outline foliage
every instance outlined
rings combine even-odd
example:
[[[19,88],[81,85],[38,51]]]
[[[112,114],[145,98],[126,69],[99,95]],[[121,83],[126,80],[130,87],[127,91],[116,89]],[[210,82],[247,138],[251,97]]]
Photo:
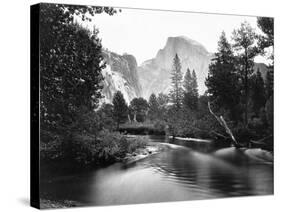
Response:
[[[66,143],[61,140],[57,140],[47,143],[43,142],[41,148],[42,160],[61,161],[67,163],[80,164],[80,166],[94,165],[104,165],[118,161],[125,157],[127,153],[131,153],[135,151],[139,148],[143,148],[147,145],[146,141],[141,138],[137,138],[129,139],[123,135],[117,132],[111,132],[104,130],[99,132],[99,135],[95,138],[88,134],[77,134],[71,139],[73,140],[67,142],[67,146],[65,146]]]
[[[269,70],[266,74],[265,89],[266,89],[265,93],[266,91],[266,98],[269,99],[272,95],[273,97],[273,70]]]
[[[198,93],[198,89],[197,78],[195,70],[193,70],[192,75],[189,69],[187,69],[187,71],[184,77],[183,85],[184,89],[183,100],[183,104],[185,108],[188,108],[192,110],[196,110],[198,107],[198,98],[199,94]]]
[[[265,17],[258,17],[257,20],[257,24],[264,34],[265,35],[259,35],[258,40],[258,47],[262,54],[265,54],[265,49],[269,47],[274,47],[274,20],[273,18]],[[273,51],[270,55],[269,59],[273,60],[272,61],[272,65],[273,65],[274,53],[273,55]]]
[[[183,86],[185,93],[192,93],[192,78],[191,73],[189,67],[186,72],[184,77]]]
[[[177,54],[176,54],[173,60],[173,66],[171,72],[171,83],[172,87],[169,95],[172,103],[175,104],[178,109],[181,107],[181,104],[183,96],[182,80],[181,63],[179,58]]]
[[[256,137],[254,131],[249,128],[250,127],[246,127],[241,123],[239,123],[236,127],[232,129],[232,131],[236,139],[238,140],[240,144],[247,145],[251,139],[255,138]]]
[[[143,98],[141,97],[137,98],[134,98],[130,103],[130,109],[132,112],[134,116],[134,121],[143,122],[145,121],[147,114],[149,106],[148,102]]]
[[[117,129],[119,129],[119,127],[120,123],[124,123],[127,119],[128,111],[128,107],[121,91],[117,91],[114,95],[113,100],[113,117],[117,125]]]
[[[257,20],[258,27],[265,33],[266,37],[264,36],[259,39],[261,39],[260,42],[262,42],[263,46],[264,47],[273,46],[274,44],[274,20],[273,18],[265,17],[258,17]]]
[[[158,119],[160,120],[164,120],[166,116],[167,108],[168,103],[169,105],[169,96],[165,94],[161,93],[159,93],[157,97],[157,101],[159,105],[159,115]]]
[[[158,134],[165,133],[166,133],[166,122],[162,120],[157,120],[154,124],[154,129],[158,132],[160,133]]]
[[[248,111],[249,89],[249,77],[253,72],[254,58],[258,53],[258,49],[255,43],[257,37],[253,29],[248,22],[243,22],[240,27],[239,29],[233,31],[233,41],[235,42],[233,46],[237,53],[238,62],[241,73],[243,85],[244,103],[244,123],[246,127],[248,123]]]
[[[61,153],[60,148],[62,141],[63,137],[51,131],[44,130],[40,130],[40,157],[41,159],[50,160],[55,160],[61,157],[62,157],[62,151]]]
[[[261,108],[264,107],[266,101],[266,97],[264,83],[260,70],[258,69],[256,73],[256,74],[253,75],[251,81],[251,93],[252,109],[254,113],[258,116]]]
[[[222,138],[221,135],[225,135],[224,129],[221,127],[211,114],[204,114],[206,115],[199,117],[195,123],[194,121],[193,128],[193,133],[194,137],[199,138],[209,138],[220,139]]]
[[[263,119],[262,114],[259,114],[259,116],[252,117],[252,118],[249,122],[249,126],[248,128],[253,132],[253,136],[252,134],[251,139],[257,138],[260,137],[265,137],[265,136],[267,132],[267,124],[266,120]],[[262,113],[265,111],[261,110],[260,113]]]
[[[271,96],[267,101],[265,107],[267,122],[269,126],[272,133],[273,133],[272,130],[273,132],[274,116],[274,107],[273,96]]]
[[[102,130],[102,124],[101,117],[94,111],[88,111],[85,107],[84,109],[80,109],[77,113],[77,117],[76,121],[74,121],[69,129],[70,133],[74,132],[81,133],[86,134],[84,133],[89,133],[95,136],[96,136],[99,131]]]
[[[231,116],[235,121],[237,118],[237,110],[234,106],[238,104],[240,100],[240,91],[239,80],[235,63],[236,61],[230,44],[227,40],[226,36],[223,31],[218,42],[218,51],[216,52],[211,64],[210,63],[208,76],[205,83],[208,89],[208,93],[213,104],[215,104],[222,109],[230,111]]]
[[[148,104],[149,106],[148,112],[148,116],[151,120],[155,120],[159,118],[160,114],[160,107],[158,102],[157,99],[156,95],[154,93],[150,96]]]
[[[97,30],[90,31],[85,29],[74,23],[74,16],[80,17],[84,20],[91,20],[91,17],[86,18],[86,13],[92,15],[105,12],[111,15],[117,12],[113,8],[103,7],[95,7],[55,4],[41,4],[40,7],[40,65],[40,111],[42,124],[46,127],[51,127],[56,128],[60,125],[67,125],[72,123],[76,118],[75,112],[82,106],[86,107],[90,110],[96,107],[100,95],[101,87],[99,83],[102,79],[100,72],[104,67],[103,58],[101,52],[102,47],[99,39]]]
[[[206,85],[208,88],[208,94],[215,108],[216,113],[223,115],[237,140],[241,143],[247,144],[252,139],[257,139],[265,136],[269,133],[268,129],[267,110],[265,105],[266,99],[270,98],[272,94],[273,81],[271,77],[271,71],[267,73],[267,78],[265,84],[259,70],[254,75],[253,72],[254,58],[260,51],[261,46],[256,46],[257,39],[265,39],[264,37],[258,37],[251,26],[246,22],[241,24],[240,28],[233,31],[233,42],[234,40],[233,49],[226,39],[225,34],[223,33],[218,44],[218,50],[212,63],[209,68],[208,78],[206,80]],[[269,114],[273,111],[273,106],[267,101]],[[240,114],[244,114],[244,124],[241,123]],[[252,115],[249,120],[248,113]],[[243,111],[241,111],[242,107],[243,104]],[[258,41],[259,44],[261,40]]]
[[[181,110],[175,105],[171,106],[173,107],[168,108],[167,113],[167,117],[168,131],[170,135],[174,136],[178,136],[182,133],[180,133],[182,130],[183,121],[184,121],[182,114],[182,110]]]
[[[199,94],[198,93],[198,87],[197,78],[195,70],[193,70],[192,73],[192,79],[191,83],[192,91],[193,95],[198,99]]]
[[[112,104],[104,104],[106,103],[102,104],[98,111],[97,109],[97,114],[99,118],[100,126],[101,129],[105,129],[111,131],[113,131],[115,128],[115,124],[113,110],[114,109]]]
[[[165,107],[169,102],[169,96],[165,94],[161,93],[159,93],[157,97],[157,101],[160,107]]]

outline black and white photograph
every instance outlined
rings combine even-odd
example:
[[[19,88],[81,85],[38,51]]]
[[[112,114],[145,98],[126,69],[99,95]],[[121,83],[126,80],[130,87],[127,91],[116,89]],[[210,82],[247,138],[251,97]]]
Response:
[[[31,67],[31,96],[36,102],[33,108],[35,112],[31,114],[31,122],[39,120],[38,126],[30,130],[37,131],[39,139],[32,139],[31,154],[35,154],[30,163],[37,164],[38,172],[32,176],[38,179],[38,193],[33,193],[33,206],[41,208],[62,208],[88,206],[102,206],[168,202],[238,197],[274,195],[274,189],[274,117],[274,17],[219,14],[210,13],[100,6],[44,3],[31,6],[31,29],[39,50],[31,49],[31,60],[38,62],[38,66]]]

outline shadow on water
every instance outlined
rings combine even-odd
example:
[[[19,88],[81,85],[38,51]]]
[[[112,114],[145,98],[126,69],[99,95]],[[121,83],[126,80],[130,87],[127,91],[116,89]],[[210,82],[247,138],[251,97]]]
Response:
[[[223,197],[253,195],[264,195],[273,193],[273,164],[269,160],[273,158],[268,152],[257,149],[250,150],[244,149],[238,150],[232,147],[227,147],[219,148],[213,143],[201,143],[187,142],[172,140],[167,140],[163,137],[151,136],[147,138],[152,142],[156,142],[163,143],[171,147],[164,151],[129,165],[117,164],[104,168],[84,173],[78,173],[74,175],[53,179],[42,184],[43,195],[47,198],[52,199],[66,199],[80,202],[86,205],[102,205],[143,203],[169,201],[190,200]]]

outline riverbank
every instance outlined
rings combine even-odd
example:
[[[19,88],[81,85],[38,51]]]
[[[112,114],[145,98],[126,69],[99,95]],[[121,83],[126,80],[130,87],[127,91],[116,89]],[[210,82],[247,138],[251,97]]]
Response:
[[[121,133],[139,135],[164,135],[166,134],[165,129],[165,125],[161,123],[157,123],[145,122],[144,123],[140,122],[135,122],[131,123],[126,123],[121,125],[119,129],[120,134]]]

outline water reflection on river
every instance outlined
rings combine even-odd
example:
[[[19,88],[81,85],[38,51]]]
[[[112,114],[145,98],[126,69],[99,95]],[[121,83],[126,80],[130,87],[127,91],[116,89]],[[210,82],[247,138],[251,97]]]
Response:
[[[227,147],[216,152],[217,147],[212,143],[202,143],[182,142],[178,141],[173,147],[163,152],[154,155],[130,165],[118,164],[90,172],[68,176],[57,177],[42,181],[41,186],[42,195],[47,199],[70,200],[77,201],[87,205],[101,205],[141,203],[201,199],[223,197],[253,195],[264,195],[273,193],[273,167],[272,163],[265,163],[262,161],[255,161],[247,159],[243,154],[233,148]],[[165,142],[164,138],[148,137],[152,142]]]

